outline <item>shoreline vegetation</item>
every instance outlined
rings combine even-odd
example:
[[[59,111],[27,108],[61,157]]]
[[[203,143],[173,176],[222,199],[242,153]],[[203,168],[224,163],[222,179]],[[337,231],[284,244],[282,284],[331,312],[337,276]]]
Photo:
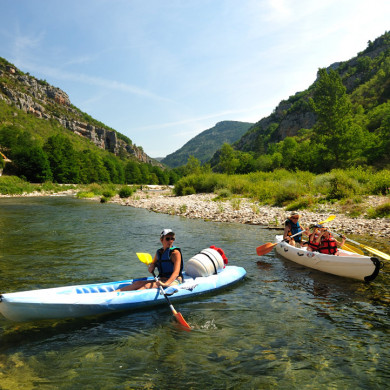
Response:
[[[4,186],[4,175],[0,181],[0,197],[27,196],[72,196],[89,199],[103,203],[109,202],[131,207],[142,208],[155,212],[191,218],[197,218],[217,222],[227,222],[257,225],[262,228],[282,231],[284,221],[293,211],[297,211],[301,216],[302,225],[306,227],[325,219],[333,214],[338,217],[326,225],[335,232],[356,236],[366,236],[366,240],[376,239],[388,248],[388,239],[390,235],[390,218],[388,214],[383,217],[370,217],[374,210],[386,210],[390,203],[390,195],[372,195],[360,196],[358,204],[350,199],[345,201],[317,203],[315,207],[304,209],[265,204],[254,199],[239,195],[233,195],[227,191],[219,191],[219,193],[196,193],[179,196],[175,194],[177,187],[156,185],[131,186],[110,184],[72,185],[47,183],[43,184],[30,184],[13,177],[6,179],[14,184],[15,188],[7,193]],[[28,187],[21,190],[14,189],[23,182]],[[362,211],[356,216],[356,206]]]

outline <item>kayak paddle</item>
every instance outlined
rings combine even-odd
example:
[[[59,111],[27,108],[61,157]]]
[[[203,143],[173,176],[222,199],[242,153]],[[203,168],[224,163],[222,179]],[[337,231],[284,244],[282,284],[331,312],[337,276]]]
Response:
[[[343,244],[345,245],[342,245],[341,249],[351,252],[356,253],[362,255],[364,255],[364,252],[361,250],[360,249],[348,244]]]
[[[330,215],[327,219],[321,222],[319,222],[320,225],[324,224],[333,220],[336,218],[336,215]]]
[[[260,246],[256,248],[257,255],[260,256],[264,255],[270,252],[278,243],[278,242],[274,243],[267,243]],[[324,224],[333,220],[334,218],[335,220],[336,215],[330,215],[326,220],[319,222],[320,225]],[[303,231],[297,233],[292,236],[289,237],[292,238],[303,233]],[[286,241],[288,240],[284,240],[282,241]]]
[[[347,240],[367,250],[367,251],[372,253],[386,260],[390,260],[390,256],[387,254],[378,250],[378,249],[373,248],[362,244],[348,238],[345,239]]]
[[[190,325],[186,322],[181,313],[177,312],[174,308],[169,299],[162,286],[159,286],[160,291],[164,296],[167,301],[172,312],[177,321],[184,327],[188,329],[191,329]],[[152,256],[148,253],[136,253],[140,261],[147,265],[150,265],[153,261]],[[153,270],[153,275],[156,282],[158,282],[158,279]]]
[[[277,243],[267,243],[260,246],[256,248],[257,255],[260,256],[264,255],[270,252],[279,242],[275,242]],[[303,232],[304,231],[300,232],[299,232],[289,237],[292,238],[302,234]],[[282,241],[287,241],[287,239],[286,239]]]

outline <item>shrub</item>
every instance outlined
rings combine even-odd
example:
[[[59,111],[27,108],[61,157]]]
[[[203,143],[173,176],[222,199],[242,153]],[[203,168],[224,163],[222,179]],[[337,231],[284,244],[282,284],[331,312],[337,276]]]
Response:
[[[350,177],[346,171],[338,170],[332,170],[330,173],[323,175],[315,180],[315,187],[320,190],[321,193],[325,194],[328,200],[335,199],[339,200],[345,198],[352,197],[356,194],[361,193],[361,188],[357,180]]]
[[[24,193],[29,193],[33,192],[37,187],[27,182],[16,176],[0,176],[0,194],[9,195],[20,195]]]
[[[133,187],[126,186],[122,186],[124,187],[121,187],[118,193],[121,199],[122,198],[127,198],[131,196],[135,191]]]
[[[102,195],[103,190],[101,185],[96,183],[91,183],[87,188],[86,192],[90,192],[94,194],[95,195]]]
[[[230,190],[226,188],[224,188],[219,190],[218,189],[217,194],[218,196],[212,200],[218,201],[217,200],[229,198],[233,195],[232,194]]]
[[[232,209],[238,211],[240,209],[241,199],[239,198],[235,198],[231,200]]]
[[[296,200],[303,195],[304,188],[300,183],[295,180],[291,179],[292,180],[286,180],[280,183],[274,196],[274,206],[283,206],[287,202],[292,200]]]
[[[179,211],[182,215],[183,214],[187,211],[187,205],[185,204],[181,205],[180,204]]]
[[[191,186],[186,186],[188,187],[184,187],[182,191],[182,195],[188,195],[195,194],[196,192],[195,188]]]
[[[81,199],[84,198],[92,198],[96,196],[93,192],[83,191],[81,191],[77,193],[76,197]]]
[[[179,180],[175,185],[174,190],[175,194],[179,196],[184,195],[183,190],[187,187],[192,187],[195,191],[195,193],[213,193],[217,189],[226,187],[227,175],[209,173],[211,174],[189,175],[184,177]]]
[[[112,190],[104,190],[102,193],[103,197],[108,198],[108,199],[113,197],[115,196],[115,192]]]
[[[285,211],[290,211],[306,209],[314,205],[317,201],[313,197],[309,196],[307,197],[302,197],[295,201],[289,204],[288,205],[285,209],[287,210]]]
[[[390,170],[384,170],[371,175],[371,179],[368,188],[369,186],[369,194],[385,195],[389,193],[390,189]]]
[[[369,209],[367,213],[368,218],[389,218],[390,216],[390,202],[388,202],[373,208]]]

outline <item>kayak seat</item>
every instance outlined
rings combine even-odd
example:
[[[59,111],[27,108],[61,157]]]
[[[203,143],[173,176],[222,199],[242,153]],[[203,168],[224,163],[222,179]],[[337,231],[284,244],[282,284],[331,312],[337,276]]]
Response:
[[[98,286],[100,287],[94,286],[96,287],[87,287],[77,288],[76,290],[77,294],[96,293],[103,293],[112,292],[115,290],[113,286]]]

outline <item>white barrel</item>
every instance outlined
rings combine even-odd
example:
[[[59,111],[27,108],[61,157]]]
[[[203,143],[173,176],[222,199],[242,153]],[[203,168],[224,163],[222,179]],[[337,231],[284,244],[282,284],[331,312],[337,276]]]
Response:
[[[216,249],[206,248],[196,255],[189,260],[185,265],[185,270],[186,274],[194,278],[197,277],[203,277],[215,274],[224,268],[224,261],[221,255]]]

